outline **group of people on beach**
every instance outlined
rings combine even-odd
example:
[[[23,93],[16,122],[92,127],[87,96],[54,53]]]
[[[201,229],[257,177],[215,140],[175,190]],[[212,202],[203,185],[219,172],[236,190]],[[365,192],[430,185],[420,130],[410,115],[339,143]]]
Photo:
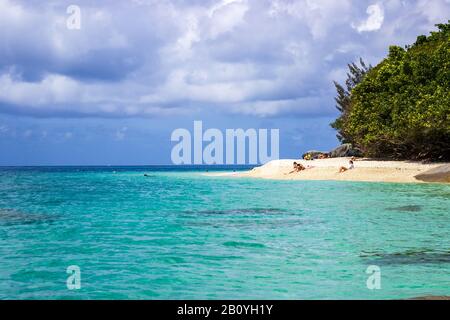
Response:
[[[296,172],[299,172],[308,169],[314,168],[314,166],[307,165],[306,167],[301,164],[294,161],[293,166],[293,170],[288,173],[289,174]],[[342,166],[340,167],[338,172],[341,173],[355,168],[354,165],[354,161],[356,161],[356,159],[357,158],[353,157],[349,160],[349,165],[348,167]]]

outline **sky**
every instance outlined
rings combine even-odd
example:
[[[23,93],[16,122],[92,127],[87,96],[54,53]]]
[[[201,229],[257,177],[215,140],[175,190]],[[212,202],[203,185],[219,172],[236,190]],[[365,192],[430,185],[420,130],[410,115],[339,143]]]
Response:
[[[375,66],[387,55],[389,45],[404,45],[413,43],[417,36],[435,30],[435,24],[446,22],[450,17],[450,0],[382,0],[378,1],[322,0],[195,0],[71,1],[0,0],[0,165],[138,165],[171,163],[171,133],[179,127],[193,131],[193,120],[202,120],[204,128],[280,129],[280,158],[296,158],[309,149],[328,150],[338,145],[335,132],[329,125],[338,114],[335,108],[333,79],[341,83],[346,78],[346,64],[361,58]]]

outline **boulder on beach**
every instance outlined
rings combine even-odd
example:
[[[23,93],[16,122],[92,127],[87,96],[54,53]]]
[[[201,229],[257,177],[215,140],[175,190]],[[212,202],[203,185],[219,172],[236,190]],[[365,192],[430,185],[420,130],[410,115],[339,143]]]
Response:
[[[422,173],[415,176],[416,179],[427,182],[445,182],[449,183],[450,181],[450,164],[446,164],[426,171]]]
[[[331,158],[342,157],[353,157],[351,156],[360,157],[362,156],[362,152],[359,148],[353,147],[351,143],[347,143],[340,146],[339,146],[331,151],[330,151],[329,155]]]

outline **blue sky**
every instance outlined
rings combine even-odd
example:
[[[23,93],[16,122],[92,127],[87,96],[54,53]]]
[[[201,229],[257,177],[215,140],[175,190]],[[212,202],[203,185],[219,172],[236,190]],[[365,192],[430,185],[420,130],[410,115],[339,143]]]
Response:
[[[169,164],[171,147],[170,134],[176,128],[192,128],[194,120],[202,120],[205,128],[280,128],[280,157],[296,158],[307,149],[327,150],[339,144],[329,124],[336,116],[333,81],[345,80],[346,64],[361,57],[374,65],[386,55],[389,44],[403,45],[412,43],[418,34],[428,34],[436,23],[446,22],[450,16],[450,0],[417,1],[281,0],[216,0],[52,1],[26,1],[0,0],[0,165]],[[67,29],[68,5],[77,5],[81,11],[80,29]]]

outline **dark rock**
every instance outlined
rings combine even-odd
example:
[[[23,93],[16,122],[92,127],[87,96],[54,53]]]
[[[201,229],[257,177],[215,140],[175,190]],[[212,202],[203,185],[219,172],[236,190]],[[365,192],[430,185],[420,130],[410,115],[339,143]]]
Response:
[[[348,143],[340,146],[334,149],[329,153],[331,158],[340,157],[351,157],[353,156],[358,157],[362,156],[362,151],[358,148],[351,146],[353,145]]]
[[[445,182],[449,183],[450,181],[450,164],[446,164],[426,171],[423,173],[416,175],[415,178],[422,181],[429,182]]]

